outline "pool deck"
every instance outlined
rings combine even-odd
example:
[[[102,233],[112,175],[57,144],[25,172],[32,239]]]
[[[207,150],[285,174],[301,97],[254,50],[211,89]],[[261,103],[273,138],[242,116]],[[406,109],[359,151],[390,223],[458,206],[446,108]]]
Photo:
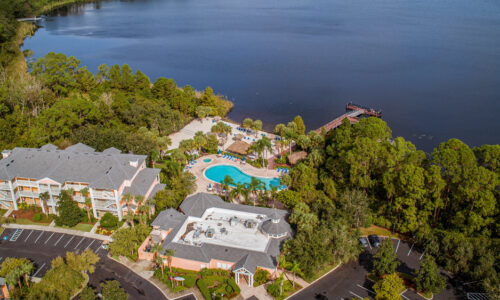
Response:
[[[214,185],[214,182],[208,179],[204,175],[204,171],[209,167],[216,165],[231,165],[239,168],[243,172],[251,176],[269,178],[273,178],[280,177],[281,173],[279,173],[275,170],[265,169],[256,168],[248,164],[241,164],[240,161],[236,162],[232,160],[226,159],[222,157],[218,157],[214,154],[201,157],[197,158],[197,163],[191,166],[190,172],[196,176],[196,182],[197,188],[195,193],[203,192],[207,192],[208,186],[210,184]],[[211,158],[213,160],[208,163],[202,161],[207,158]]]

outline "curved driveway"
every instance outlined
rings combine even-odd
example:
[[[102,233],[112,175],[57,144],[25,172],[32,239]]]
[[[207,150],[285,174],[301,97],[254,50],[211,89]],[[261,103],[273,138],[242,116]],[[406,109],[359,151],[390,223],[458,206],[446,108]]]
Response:
[[[35,268],[33,276],[38,277],[42,277],[48,269],[50,269],[51,261],[58,256],[65,256],[66,252],[81,252],[87,249],[91,249],[100,256],[100,261],[96,264],[96,268],[94,273],[90,275],[89,285],[100,290],[99,282],[110,280],[118,280],[122,286],[130,296],[129,299],[145,299],[166,299],[163,293],[151,283],[121,264],[107,257],[107,252],[101,246],[102,241],[90,238],[46,231],[32,230],[23,230],[20,234],[16,234],[17,238],[12,239],[13,233],[17,230],[9,228],[4,231],[1,236],[6,236],[10,239],[0,241],[0,263],[7,257],[24,257],[33,261]]]

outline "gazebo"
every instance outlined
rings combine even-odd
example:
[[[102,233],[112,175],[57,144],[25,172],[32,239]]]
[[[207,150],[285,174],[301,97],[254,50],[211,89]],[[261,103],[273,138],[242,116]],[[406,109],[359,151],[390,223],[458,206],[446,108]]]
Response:
[[[226,150],[230,152],[242,155],[247,155],[249,150],[250,146],[248,143],[241,141],[235,141],[234,143],[229,146]]]

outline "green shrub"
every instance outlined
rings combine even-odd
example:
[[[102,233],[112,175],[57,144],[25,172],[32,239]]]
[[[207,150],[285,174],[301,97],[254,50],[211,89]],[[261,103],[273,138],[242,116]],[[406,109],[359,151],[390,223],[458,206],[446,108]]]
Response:
[[[113,229],[117,228],[118,224],[118,217],[115,216],[109,212],[106,212],[103,216],[100,221],[100,225],[105,228],[109,229]]]
[[[205,299],[207,300],[211,300],[212,299],[211,294],[208,288],[207,282],[203,279],[199,279],[197,282],[197,285],[200,290],[200,291]]]
[[[262,269],[258,269],[255,274],[254,277],[254,287],[256,287],[267,282],[269,280],[270,274],[268,271]]]
[[[230,278],[227,282],[228,284],[236,294],[237,296],[240,293],[240,289],[238,285],[236,283],[234,279],[235,278]]]
[[[183,275],[181,276],[185,278],[184,282],[184,286],[187,288],[193,288],[196,283],[197,276],[195,275],[189,275],[185,274],[187,275]]]
[[[33,219],[33,221],[37,222],[41,221],[42,217],[42,215],[38,213],[36,214],[34,214]]]

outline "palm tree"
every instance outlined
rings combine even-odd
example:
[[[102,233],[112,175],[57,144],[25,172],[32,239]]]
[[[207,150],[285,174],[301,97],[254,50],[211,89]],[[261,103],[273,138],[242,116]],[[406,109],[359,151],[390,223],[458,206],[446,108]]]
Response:
[[[88,197],[89,193],[89,192],[88,188],[85,188],[80,191],[80,192],[83,197],[84,197],[85,201],[85,206],[87,213],[89,223],[90,221],[91,223],[90,207],[92,207],[92,202],[90,197]]]
[[[292,283],[293,289],[295,286],[296,274],[299,273],[299,274],[301,273],[300,264],[296,261],[294,260],[291,266],[290,272],[291,271],[293,274],[293,278]]]
[[[33,264],[29,261],[25,261],[19,268],[20,268],[20,273],[21,271],[24,276],[25,283],[29,288],[29,282],[28,278],[29,274],[31,274],[34,268]]]
[[[163,160],[163,157],[165,152],[172,143],[171,139],[167,136],[157,137],[156,142],[157,142],[160,149],[159,155],[160,153],[160,159]]]
[[[155,201],[154,197],[149,197],[146,201],[145,205],[147,205],[148,211],[147,210],[148,214],[148,219],[151,219],[151,211],[152,207],[154,207],[156,203],[156,199]]]
[[[48,208],[46,204],[47,201],[50,197],[49,193],[47,191],[42,193],[39,196],[42,202],[46,216],[48,216]]]
[[[7,274],[5,278],[7,283],[10,285],[8,286],[15,286],[16,284],[17,283],[19,285],[19,289],[22,290],[22,286],[21,283],[20,278],[23,274],[22,275],[22,270],[18,267],[19,268],[15,268],[8,273]]]
[[[154,168],[158,159],[160,158],[160,155],[158,151],[154,150],[152,150],[150,155],[151,159],[152,167]]]
[[[167,261],[169,268],[170,273],[172,273],[171,262],[172,262],[172,258],[175,254],[174,250],[172,249],[167,249],[164,254],[167,258]],[[171,279],[172,288],[173,287],[173,283]]]
[[[197,131],[199,132],[196,132],[194,138],[193,137],[194,143],[194,145],[198,150],[199,155],[201,155],[201,151],[203,146],[205,146],[206,142],[207,142],[205,134],[201,131]]]
[[[229,198],[229,186],[235,184],[233,179],[230,175],[226,175],[224,178],[223,182],[223,186],[226,191],[225,195],[226,199],[226,202],[231,202]]]
[[[244,184],[242,184],[238,182],[237,184],[236,182],[236,187],[233,188],[231,192],[233,198],[238,198],[239,201],[239,196],[242,195],[243,191],[244,187],[245,188]]]
[[[262,188],[262,181],[258,179],[255,177],[251,177],[251,181],[248,187],[249,190],[252,195]],[[253,203],[255,206],[255,197]]]
[[[134,223],[135,216],[132,211],[128,210],[126,215],[123,216],[123,217],[126,221],[127,222],[132,226],[130,227],[134,228],[135,224]]]
[[[163,267],[164,267],[163,263],[163,259],[162,257],[158,255],[161,250],[163,250],[163,247],[160,245],[162,244],[154,244],[151,249],[151,252],[153,252],[154,258],[155,263],[161,268],[162,276],[162,278],[164,274]]]

